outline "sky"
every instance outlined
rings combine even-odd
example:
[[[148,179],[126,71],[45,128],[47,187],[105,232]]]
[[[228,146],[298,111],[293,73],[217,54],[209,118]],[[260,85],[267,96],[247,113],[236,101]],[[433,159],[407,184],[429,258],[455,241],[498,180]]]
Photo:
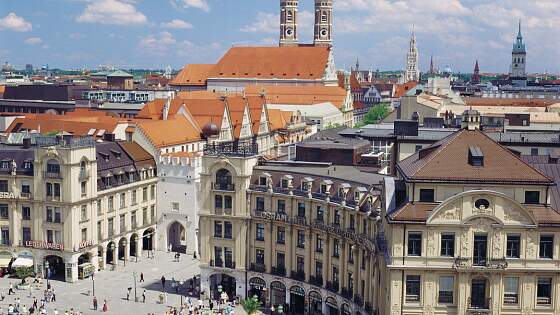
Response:
[[[247,46],[278,45],[279,0],[0,0],[0,63],[7,61],[19,68],[28,63],[38,66],[47,64],[52,68],[81,69],[109,65],[121,68],[140,68],[161,69],[169,66],[178,69],[189,63],[215,63],[230,46]],[[527,48],[527,71],[533,73],[537,72],[560,73],[560,0],[334,0],[334,55],[337,68],[347,69],[359,59],[361,69],[400,70],[404,67],[410,34],[414,25],[417,38],[421,71],[428,70],[431,54],[439,68],[450,67],[453,71],[472,72],[475,60],[479,60],[481,72],[508,72],[511,56],[511,48],[517,34],[517,21],[522,20],[522,31]],[[300,0],[299,19],[300,42],[311,42],[313,30],[313,0]]]

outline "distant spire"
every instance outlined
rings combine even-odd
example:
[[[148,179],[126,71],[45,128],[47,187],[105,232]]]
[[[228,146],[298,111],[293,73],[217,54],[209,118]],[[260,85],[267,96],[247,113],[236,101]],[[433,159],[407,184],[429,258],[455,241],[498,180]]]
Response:
[[[474,71],[477,72],[479,71],[479,67],[478,60],[476,60],[475,65]]]
[[[355,67],[356,65],[355,71],[358,72],[359,70],[359,60],[357,57],[356,63]]]
[[[518,32],[517,38],[520,39],[522,38],[521,29],[521,19],[519,19]]]
[[[435,72],[433,60],[433,54],[431,54],[430,62],[429,73],[431,74],[435,74]]]

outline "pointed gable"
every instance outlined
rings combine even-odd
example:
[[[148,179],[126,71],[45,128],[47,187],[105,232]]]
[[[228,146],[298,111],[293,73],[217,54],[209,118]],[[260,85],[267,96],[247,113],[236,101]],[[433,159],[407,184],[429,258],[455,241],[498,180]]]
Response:
[[[413,181],[479,182],[508,183],[552,184],[552,180],[520,159],[509,150],[496,142],[478,130],[467,130],[463,129],[456,132],[400,162],[397,167],[402,175],[407,179]]]

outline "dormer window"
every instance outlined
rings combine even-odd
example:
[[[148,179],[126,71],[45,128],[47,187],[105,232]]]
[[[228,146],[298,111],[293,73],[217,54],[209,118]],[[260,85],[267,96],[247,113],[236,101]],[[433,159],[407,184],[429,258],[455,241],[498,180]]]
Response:
[[[288,179],[282,179],[281,182],[281,188],[285,188],[287,189],[289,185],[289,183]]]
[[[473,166],[480,167],[484,166],[484,156],[482,150],[477,146],[470,146],[469,149],[469,164]]]
[[[32,162],[30,161],[24,161],[23,166],[23,168],[28,170],[31,169],[32,169]]]
[[[47,162],[47,173],[51,173],[56,174],[60,173],[60,164],[55,160],[51,160]]]
[[[434,202],[435,198],[435,194],[434,189],[420,189],[420,193],[419,191],[420,197],[420,201],[423,202]]]
[[[327,185],[325,184],[321,184],[320,192],[323,194],[327,193]]]
[[[267,184],[267,177],[259,177],[259,185],[262,186],[266,186]]]
[[[0,168],[5,170],[10,168],[10,163],[11,165],[10,161],[6,160],[2,160],[4,161],[0,161]]]

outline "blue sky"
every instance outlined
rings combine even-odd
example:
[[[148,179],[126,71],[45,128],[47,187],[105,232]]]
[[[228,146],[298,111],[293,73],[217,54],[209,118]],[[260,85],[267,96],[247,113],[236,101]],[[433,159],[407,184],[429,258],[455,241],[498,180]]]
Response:
[[[105,64],[121,67],[165,68],[168,64],[177,69],[187,63],[214,63],[231,45],[277,45],[279,0],[0,0],[0,62],[8,61],[19,67],[31,62],[36,66],[47,63],[52,67],[75,68],[91,68]],[[335,0],[335,60],[339,68],[348,68],[359,57],[362,68],[393,70],[403,69],[411,28],[414,23],[417,34],[421,71],[428,68],[431,53],[441,69],[449,65],[453,70],[471,71],[477,58],[483,71],[507,72],[510,61],[511,45],[516,35],[518,18],[523,20],[523,31],[528,51],[528,72],[560,73],[560,18],[560,0]],[[300,42],[311,42],[313,0],[300,0]]]

